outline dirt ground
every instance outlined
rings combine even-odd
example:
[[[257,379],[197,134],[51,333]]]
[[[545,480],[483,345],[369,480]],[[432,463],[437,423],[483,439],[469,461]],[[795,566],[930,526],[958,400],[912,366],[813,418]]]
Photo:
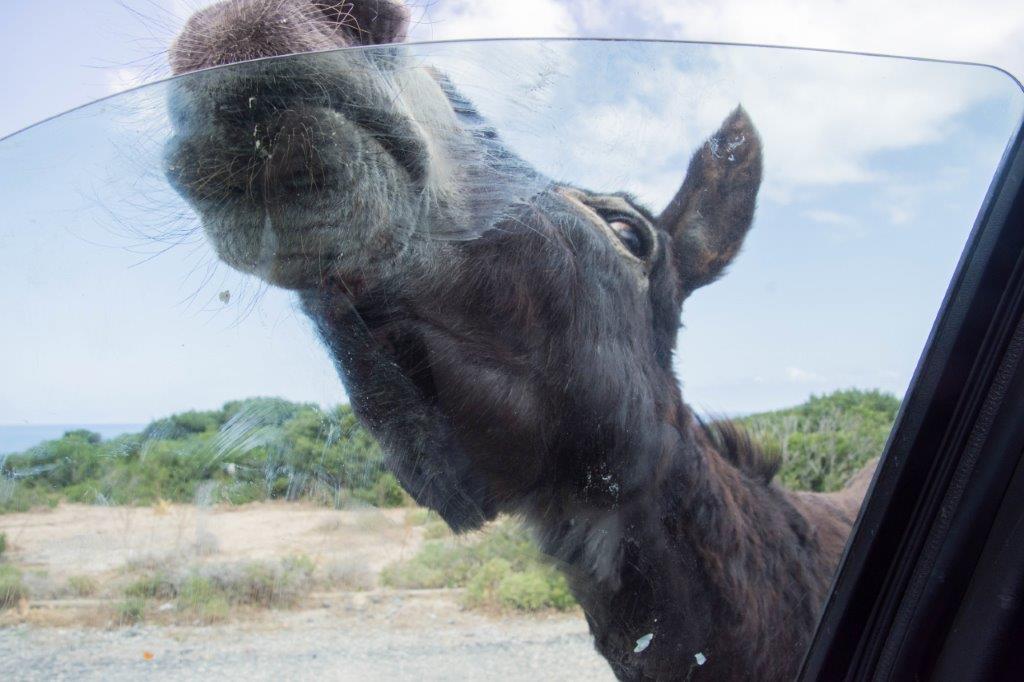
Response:
[[[138,508],[63,505],[53,510],[0,516],[0,529],[8,538],[7,560],[21,569],[34,594],[29,602],[0,614],[0,680],[216,679],[411,679],[592,680],[613,679],[606,663],[595,653],[581,613],[501,616],[462,609],[458,590],[393,590],[380,588],[376,577],[385,565],[412,556],[422,544],[426,527],[408,510],[332,510],[292,503],[269,503],[230,507],[165,506]],[[104,616],[118,593],[103,586],[116,584],[131,567],[276,560],[302,554],[321,566],[361,573],[359,589],[326,589],[310,594],[300,608],[233,613],[228,621],[214,625],[157,625],[150,622],[117,628]],[[69,595],[65,587],[72,576],[93,578],[101,587],[95,595]]]
[[[324,565],[337,560],[360,566],[375,574],[387,564],[415,554],[423,540],[423,526],[410,523],[408,509],[377,509],[333,510],[300,503],[256,503],[240,506],[199,507],[191,505],[163,505],[155,507],[111,507],[63,504],[53,510],[0,516],[0,531],[7,534],[10,559],[24,570],[43,572],[56,582],[74,575],[103,576],[133,563],[186,559],[193,563],[267,560],[303,554]]]

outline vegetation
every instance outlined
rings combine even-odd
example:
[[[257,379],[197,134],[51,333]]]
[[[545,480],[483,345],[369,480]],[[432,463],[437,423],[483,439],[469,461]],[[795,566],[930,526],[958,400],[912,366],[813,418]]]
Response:
[[[100,586],[96,579],[87,575],[77,575],[68,577],[67,588],[68,592],[73,596],[78,597],[92,597],[98,593]]]
[[[275,398],[259,398],[227,403],[220,410],[180,413],[151,423],[140,433],[104,440],[98,434],[85,430],[68,431],[61,437],[0,460],[0,511],[22,511],[41,506],[53,506],[61,500],[85,503],[147,505],[170,502],[239,503],[271,499],[307,499],[338,507],[352,499],[380,506],[397,506],[409,502],[397,481],[383,466],[383,455],[373,438],[360,426],[348,405],[325,411],[311,404],[298,404]]]
[[[781,458],[780,480],[787,488],[820,492],[839,490],[868,460],[881,454],[901,403],[894,396],[876,390],[866,391],[851,389],[813,397],[797,407],[748,416],[739,420],[768,453]]]
[[[384,585],[402,588],[466,588],[465,602],[469,606],[501,610],[510,609],[533,611],[550,608],[565,610],[575,603],[561,574],[543,558],[533,542],[519,524],[508,518],[489,526],[488,531],[473,539],[430,540],[426,542],[420,552],[409,560],[386,567],[381,577]]]
[[[270,499],[311,500],[337,507],[353,499],[379,506],[406,505],[408,498],[383,464],[381,450],[345,405],[329,410],[278,399],[262,398],[228,403],[219,410],[181,413],[152,423],[139,433],[106,440],[80,429],[0,461],[0,511],[20,511],[61,501],[161,506],[167,502],[236,503]],[[455,538],[435,513],[413,508],[406,517],[409,524],[423,527],[425,542],[418,555],[385,568],[381,578],[384,585],[401,588],[464,588],[464,603],[473,608],[530,611],[571,608],[575,603],[560,572],[546,562],[520,525],[503,518],[473,538]],[[780,482],[794,489],[825,491],[839,489],[865,462],[881,453],[900,404],[896,397],[877,391],[847,390],[813,398],[799,406],[737,419],[768,454],[781,458]],[[192,621],[211,622],[224,620],[233,606],[276,608],[293,606],[320,581],[366,590],[373,582],[362,567],[341,564],[325,569],[317,579],[312,561],[300,555],[275,564],[265,562],[197,567],[177,574],[157,565],[134,571],[115,610],[117,623],[136,623],[158,604],[173,604],[173,612]],[[16,604],[29,593],[18,569],[0,562],[0,610]],[[98,585],[87,577],[71,577],[67,591],[82,597],[97,593]],[[6,547],[6,537],[0,533],[0,560]]]
[[[27,586],[23,583],[21,571],[13,566],[6,564],[0,564],[0,611],[15,606],[23,599],[27,599],[29,595]]]
[[[116,620],[119,625],[131,625],[140,622],[144,617],[146,603],[143,599],[136,597],[128,597],[116,605],[115,610],[115,614]]]
[[[6,533],[0,532],[0,561],[2,561],[6,552],[7,546],[7,538]]]
[[[141,621],[152,604],[169,604],[179,618],[206,623],[220,622],[227,619],[234,607],[277,608],[290,608],[299,604],[302,598],[318,586],[329,586],[334,574],[329,572],[319,579],[315,574],[316,565],[308,556],[296,555],[275,563],[263,561],[236,563],[204,564],[181,570],[165,568],[146,569],[123,586],[118,622],[129,623]]]

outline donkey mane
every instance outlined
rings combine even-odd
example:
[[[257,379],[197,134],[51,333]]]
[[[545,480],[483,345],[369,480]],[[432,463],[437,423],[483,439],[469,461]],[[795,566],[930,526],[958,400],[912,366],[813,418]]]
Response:
[[[780,456],[774,453],[765,452],[763,445],[755,441],[747,428],[731,419],[717,419],[709,422],[700,417],[696,418],[713,449],[720,454],[730,463],[753,480],[769,486],[778,473],[783,463]]]

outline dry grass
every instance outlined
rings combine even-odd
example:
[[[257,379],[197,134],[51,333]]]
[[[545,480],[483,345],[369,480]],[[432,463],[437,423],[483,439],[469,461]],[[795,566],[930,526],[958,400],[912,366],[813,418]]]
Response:
[[[364,565],[357,561],[349,559],[341,559],[332,562],[323,568],[321,576],[323,588],[347,591],[363,591],[374,589],[377,584],[377,576]]]
[[[178,555],[171,553],[153,554],[147,553],[128,559],[124,564],[121,571],[128,574],[151,571],[155,571],[179,563],[179,559]]]
[[[292,503],[257,503],[252,505],[205,508],[177,505],[138,508],[61,505],[45,514],[33,513],[0,515],[0,531],[18,539],[17,564],[1,563],[17,575],[17,589],[10,589],[9,606],[0,613],[0,626],[17,623],[71,627],[114,627],[138,622],[185,625],[262,617],[267,610],[305,608],[312,593],[360,593],[378,588],[380,570],[388,564],[415,555],[434,516],[405,509],[382,510],[371,508],[328,510]],[[32,600],[20,612],[18,606],[25,598]]]
[[[400,525],[388,515],[375,508],[368,508],[368,509],[356,511],[354,517],[356,529],[365,533],[379,534],[394,530]]]
[[[0,610],[6,609],[18,606],[20,602],[26,600],[29,596],[29,591],[23,580],[22,572],[13,566],[4,564],[0,564]]]
[[[213,533],[201,529],[197,531],[197,536],[192,548],[196,556],[201,557],[207,557],[217,554],[220,550],[220,543],[217,537]]]
[[[84,575],[76,575],[69,577],[66,586],[66,593],[79,598],[95,596],[99,592],[100,586],[98,580],[92,576]]]

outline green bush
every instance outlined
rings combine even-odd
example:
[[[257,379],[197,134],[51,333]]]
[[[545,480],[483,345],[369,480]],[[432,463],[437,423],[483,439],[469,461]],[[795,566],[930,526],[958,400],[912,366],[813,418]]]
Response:
[[[840,489],[868,460],[881,454],[899,408],[899,400],[893,396],[876,390],[866,391],[851,389],[813,397],[798,407],[749,416],[738,420],[765,449],[780,456],[782,461],[779,477],[784,485],[792,489],[816,491],[832,491]]]
[[[242,578],[228,583],[226,587],[231,593],[236,603],[261,606],[267,608],[277,605],[291,604],[293,594],[282,579],[281,573],[269,565],[261,563],[253,563],[244,568]]]
[[[140,622],[144,619],[146,603],[141,597],[129,597],[115,605],[115,616],[116,620],[119,625],[131,625]]]
[[[510,562],[504,559],[495,558],[485,562],[467,581],[466,605],[474,607],[480,607],[492,605],[499,603],[498,591],[502,583],[509,576],[514,574]]]
[[[563,576],[546,562],[521,525],[509,519],[503,519],[489,527],[479,538],[468,540],[460,538],[447,541],[427,541],[417,554],[408,560],[387,566],[380,576],[384,585],[412,589],[420,588],[467,587],[465,601],[470,607],[532,611],[551,608],[563,610],[570,608],[575,604]]]
[[[13,481],[0,481],[0,513],[21,513],[41,508],[54,508],[60,500],[60,495],[45,488]],[[0,478],[4,473],[0,468]]]
[[[172,577],[165,573],[159,571],[138,578],[126,586],[123,591],[125,597],[147,599],[151,598],[172,599],[178,595],[178,587]]]
[[[497,601],[500,606],[522,611],[536,611],[550,608],[564,610],[572,607],[575,602],[563,577],[552,568],[547,566],[538,566],[522,572],[513,572],[504,577],[497,586]]]
[[[0,561],[2,561],[6,552],[7,546],[7,538],[6,533],[0,532]]]
[[[306,500],[337,506],[354,497],[379,506],[399,506],[409,501],[398,483],[383,465],[383,454],[373,438],[360,426],[348,405],[325,411],[315,405],[294,403],[274,398],[257,398],[227,403],[221,410],[185,412],[155,421],[138,434],[124,435],[104,442],[98,434],[83,430],[69,431],[59,438],[6,457],[0,464],[0,512],[17,512],[56,504],[61,500],[91,504],[151,505],[160,500],[184,503],[245,503],[269,499]]]
[[[177,609],[205,623],[219,622],[227,619],[230,609],[227,597],[221,589],[210,579],[199,575],[188,576],[177,588]]]
[[[27,599],[29,595],[29,590],[22,580],[22,573],[12,565],[0,564],[0,611],[16,605],[23,599]]]
[[[411,502],[411,498],[407,495],[394,475],[389,472],[384,472],[379,477],[373,487],[372,492],[372,498],[371,502],[380,507],[397,507],[404,506]]]

